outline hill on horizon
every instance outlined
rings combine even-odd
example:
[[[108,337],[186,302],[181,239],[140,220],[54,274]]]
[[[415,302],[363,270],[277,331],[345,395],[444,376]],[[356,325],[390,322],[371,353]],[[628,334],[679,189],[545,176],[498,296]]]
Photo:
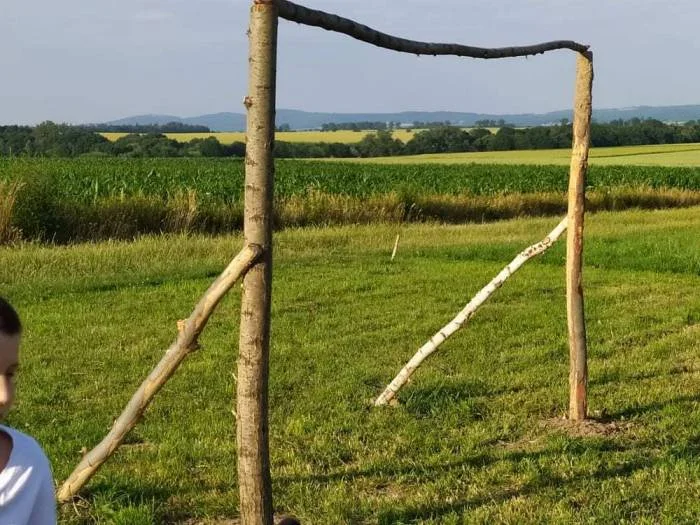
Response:
[[[276,125],[288,124],[292,130],[316,129],[327,123],[345,123],[369,121],[374,122],[397,122],[408,124],[415,122],[441,122],[448,121],[455,125],[469,127],[481,120],[501,120],[517,126],[536,126],[557,123],[565,118],[572,120],[572,110],[562,110],[538,114],[531,113],[521,114],[486,114],[467,112],[440,111],[432,112],[411,111],[391,113],[346,113],[314,112],[286,109],[277,109]],[[244,113],[223,112],[189,117],[153,114],[132,116],[104,123],[110,125],[165,124],[171,122],[206,126],[213,131],[241,131],[245,129],[246,117]],[[651,118],[667,122],[680,122],[700,119],[700,105],[683,105],[679,106],[642,106],[626,108],[600,109],[593,109],[593,119],[599,122],[607,122],[620,119],[626,120],[634,118]]]

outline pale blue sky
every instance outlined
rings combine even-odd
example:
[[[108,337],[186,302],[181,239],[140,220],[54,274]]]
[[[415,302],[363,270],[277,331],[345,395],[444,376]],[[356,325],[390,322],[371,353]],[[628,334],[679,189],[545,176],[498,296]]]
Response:
[[[97,122],[143,113],[162,113],[185,116],[226,111],[241,112],[246,86],[248,0],[0,0],[0,123],[35,123],[46,119],[69,122]],[[306,0],[304,6],[337,12],[384,31],[410,38],[488,46],[518,45],[556,39],[572,39],[593,45],[597,78],[593,103],[598,108],[700,103],[700,68],[696,67],[700,49],[700,3],[696,0],[440,0]],[[529,58],[486,61],[448,57],[418,57],[381,50],[340,35],[280,20],[278,107],[315,111],[378,112],[413,110],[447,110],[491,113],[542,112],[571,107],[574,54],[564,51]]]

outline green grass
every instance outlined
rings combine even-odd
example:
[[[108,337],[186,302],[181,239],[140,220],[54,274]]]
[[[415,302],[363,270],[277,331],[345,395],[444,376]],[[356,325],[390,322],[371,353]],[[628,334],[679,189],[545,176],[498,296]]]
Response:
[[[542,237],[554,225],[552,218],[467,226],[413,225],[404,228],[396,262],[388,262],[397,228],[388,225],[289,230],[276,235],[271,371],[271,447],[276,511],[296,513],[308,524],[359,523],[693,523],[700,512],[700,398],[698,394],[700,335],[700,207],[685,210],[593,214],[587,218],[585,253],[586,308],[590,351],[590,409],[631,427],[615,435],[573,436],[540,424],[566,412],[567,354],[562,243],[518,273],[414,377],[395,408],[372,410],[368,404],[418,347],[523,247]],[[17,305],[26,323],[18,401],[9,423],[36,436],[50,455],[57,479],[64,479],[80,457],[81,448],[95,445],[176,334],[176,325],[241,244],[240,236],[195,237],[143,238],[133,243],[110,242],[59,247],[24,245],[0,250],[1,291]],[[80,503],[62,509],[65,523],[158,523],[237,516],[233,406],[239,299],[236,291],[222,305],[202,338],[203,349],[191,356],[158,397],[128,441],[89,484]]]
[[[352,162],[368,162],[382,164],[466,164],[470,163],[487,164],[568,165],[570,161],[570,149],[552,149],[550,150],[528,150],[432,154],[398,157],[383,157],[368,159],[351,159]],[[662,167],[675,166],[700,166],[700,144],[671,144],[592,148],[590,154],[590,164],[596,166],[658,166]]]

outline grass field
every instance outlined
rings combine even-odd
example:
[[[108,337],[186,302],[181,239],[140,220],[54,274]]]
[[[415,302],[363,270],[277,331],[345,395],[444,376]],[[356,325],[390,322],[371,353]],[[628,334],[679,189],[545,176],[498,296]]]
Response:
[[[525,164],[548,165],[569,165],[571,151],[567,149],[554,149],[552,150],[529,150],[432,154],[409,156],[385,157],[366,159],[349,159],[350,162],[392,164],[461,164],[468,163],[491,164]],[[590,164],[595,165],[679,166],[700,166],[700,144],[675,144],[632,146],[593,148],[590,154]]]
[[[276,139],[280,141],[293,142],[324,142],[353,143],[358,142],[369,133],[373,133],[373,131],[361,131],[357,132],[349,130],[340,130],[338,131],[311,131],[277,132]],[[165,133],[166,136],[180,142],[190,142],[192,139],[214,137],[222,144],[230,144],[234,142],[245,142],[245,132],[214,132],[210,133]],[[414,135],[414,131],[404,130],[397,130],[393,132],[393,136],[405,142],[409,141]],[[127,135],[127,133],[102,133],[100,134],[112,141]]]
[[[271,455],[276,511],[296,513],[305,524],[516,523],[694,523],[700,513],[700,295],[700,208],[682,210],[591,214],[587,219],[585,254],[586,307],[590,353],[590,407],[604,422],[571,434],[557,422],[567,407],[567,350],[564,299],[563,242],[521,271],[494,296],[464,329],[419,370],[394,409],[370,409],[369,402],[413,353],[518,251],[550,230],[556,219],[535,219],[466,226],[412,225],[404,227],[396,262],[389,263],[396,225],[286,230],[276,236],[271,369]],[[38,437],[52,459],[57,480],[64,479],[85,448],[100,440],[133,391],[176,334],[176,325],[242,243],[238,236],[208,237],[146,237],[132,243],[111,242],[61,247],[22,245],[0,250],[1,291],[18,306],[26,326],[17,406],[9,423]],[[203,346],[164,389],[126,444],[89,485],[83,500],[62,510],[65,523],[189,523],[237,516],[237,495],[232,407],[239,296],[234,292],[214,317],[202,339]]]

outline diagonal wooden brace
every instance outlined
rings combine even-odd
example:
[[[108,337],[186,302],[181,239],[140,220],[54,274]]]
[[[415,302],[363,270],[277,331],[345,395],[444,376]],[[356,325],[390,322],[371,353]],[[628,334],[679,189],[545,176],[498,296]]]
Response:
[[[239,278],[249,270],[263,254],[263,249],[258,245],[250,244],[243,248],[203,295],[189,317],[185,320],[178,321],[178,335],[174,343],[170,346],[161,360],[140,386],[116,421],[107,435],[99,444],[85,455],[58,491],[57,498],[59,502],[66,502],[75,496],[100,467],[122,443],[127,435],[134,427],[156,394],[173,374],[187,355],[198,348],[198,338],[218,304]]]

